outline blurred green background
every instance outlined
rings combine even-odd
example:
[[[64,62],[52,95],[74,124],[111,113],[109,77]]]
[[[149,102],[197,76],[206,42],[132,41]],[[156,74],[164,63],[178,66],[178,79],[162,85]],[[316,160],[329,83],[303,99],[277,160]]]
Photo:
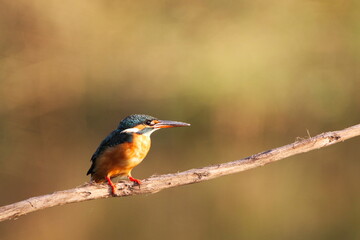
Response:
[[[35,196],[75,187],[90,180],[85,174],[90,165],[90,157],[102,139],[126,116],[133,113],[145,113],[165,119],[189,122],[192,127],[159,131],[153,135],[153,146],[145,161],[132,172],[135,177],[142,179],[155,174],[170,173],[238,159],[295,141],[297,137],[313,136],[324,131],[337,130],[359,123],[360,113],[359,75],[360,29],[359,1],[327,1],[323,0],[235,1],[132,1],[98,0],[92,1],[2,0],[0,11],[0,193],[0,206]],[[198,184],[167,190],[153,195],[101,200],[68,205],[39,211],[12,221],[0,223],[0,238],[4,240],[29,239],[259,239],[360,239],[360,161],[359,138],[327,148],[296,156],[264,167]]]

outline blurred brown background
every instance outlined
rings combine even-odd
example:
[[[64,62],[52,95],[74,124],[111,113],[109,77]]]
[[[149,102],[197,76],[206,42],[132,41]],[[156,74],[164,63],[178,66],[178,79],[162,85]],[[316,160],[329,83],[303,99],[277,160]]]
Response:
[[[133,113],[146,113],[165,119],[190,122],[192,127],[159,131],[153,135],[153,146],[146,160],[133,171],[133,175],[141,179],[151,175],[175,172],[238,159],[292,142],[298,137],[307,137],[307,129],[312,136],[325,131],[341,129],[359,123],[360,114],[359,73],[360,41],[359,1],[284,0],[276,1],[130,1],[98,0],[92,1],[2,0],[0,10],[0,179],[1,205],[77,186],[89,180],[85,174],[90,165],[89,159],[102,139],[126,116]],[[265,167],[203,183],[167,190],[154,195],[93,201],[57,207],[33,213],[14,221],[0,223],[0,238],[4,240],[27,239],[236,239],[360,239],[360,208],[359,173],[360,139],[353,139],[329,148],[293,157]]]

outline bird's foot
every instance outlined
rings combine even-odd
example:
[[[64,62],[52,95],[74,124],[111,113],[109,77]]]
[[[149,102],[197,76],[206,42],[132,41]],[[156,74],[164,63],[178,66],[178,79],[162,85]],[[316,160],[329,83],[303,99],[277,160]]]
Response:
[[[134,182],[139,185],[141,184],[141,181],[132,177],[133,176],[128,176],[128,179],[133,182]]]
[[[116,189],[117,191],[115,184],[111,181],[110,177],[107,176],[106,179],[108,182],[108,184],[111,188],[111,192],[113,196],[117,196]]]

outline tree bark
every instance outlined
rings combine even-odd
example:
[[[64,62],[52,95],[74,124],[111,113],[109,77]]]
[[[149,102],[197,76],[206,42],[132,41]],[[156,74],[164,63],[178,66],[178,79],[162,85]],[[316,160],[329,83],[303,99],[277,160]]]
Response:
[[[154,193],[158,192],[164,189],[205,181],[222,176],[231,174],[262,166],[266,164],[286,158],[294,155],[329,146],[360,135],[360,124],[342,130],[323,133],[316,136],[301,140],[295,142],[281,147],[269,150],[235,161],[189,170],[173,174],[168,174],[151,177],[143,180],[141,185],[137,185],[127,182],[121,182],[116,184],[117,190],[117,197]],[[84,201],[104,198],[115,197],[111,194],[111,190],[107,184],[101,184],[89,183],[72,189],[56,192],[46,195],[34,197],[15,203],[6,206],[0,207],[0,221],[18,218],[28,213],[55,206]]]

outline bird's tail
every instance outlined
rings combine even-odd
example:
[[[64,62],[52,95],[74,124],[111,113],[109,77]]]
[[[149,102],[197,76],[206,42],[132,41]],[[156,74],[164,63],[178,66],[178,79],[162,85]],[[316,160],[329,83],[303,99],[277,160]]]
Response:
[[[95,165],[93,161],[92,164],[89,170],[88,170],[86,175],[93,174],[94,172]]]

